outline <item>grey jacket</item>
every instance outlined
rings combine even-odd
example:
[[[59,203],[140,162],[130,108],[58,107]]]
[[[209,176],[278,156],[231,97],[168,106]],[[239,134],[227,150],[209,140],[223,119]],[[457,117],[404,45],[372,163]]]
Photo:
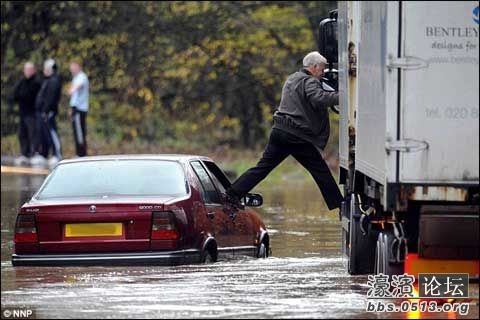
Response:
[[[273,128],[279,129],[290,133],[313,144],[318,148],[323,150],[329,138],[330,130],[328,108],[338,104],[338,93],[324,91],[319,80],[311,75],[307,70],[303,69],[290,75],[287,79],[283,87],[280,105],[274,115],[274,124]]]

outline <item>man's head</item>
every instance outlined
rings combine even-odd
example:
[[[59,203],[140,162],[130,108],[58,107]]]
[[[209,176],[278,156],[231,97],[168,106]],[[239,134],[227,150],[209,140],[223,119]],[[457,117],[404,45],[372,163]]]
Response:
[[[325,67],[327,63],[327,62],[326,58],[321,55],[318,51],[314,51],[309,53],[304,57],[303,62],[303,67],[309,71],[314,77],[319,78],[323,76]]]
[[[47,59],[44,63],[43,70],[44,76],[48,77],[52,75],[55,72],[56,68],[56,64],[54,60],[52,59]]]
[[[82,66],[80,60],[76,59],[73,59],[70,63],[70,71],[74,76],[79,73],[82,69]]]
[[[29,79],[30,78],[34,75],[36,70],[35,69],[35,65],[31,62],[26,62],[24,66],[23,71],[25,78]]]

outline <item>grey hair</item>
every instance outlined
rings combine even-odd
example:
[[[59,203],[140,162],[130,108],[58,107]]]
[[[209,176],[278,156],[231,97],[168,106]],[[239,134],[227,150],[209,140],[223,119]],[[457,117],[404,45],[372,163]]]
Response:
[[[328,63],[326,58],[321,55],[318,51],[314,51],[309,53],[303,58],[303,66],[306,67],[312,66],[315,65],[324,64],[326,65]]]
[[[44,63],[44,69],[46,69],[53,72],[54,70],[55,72],[54,68],[56,64],[55,61],[56,60],[51,59],[47,59]]]

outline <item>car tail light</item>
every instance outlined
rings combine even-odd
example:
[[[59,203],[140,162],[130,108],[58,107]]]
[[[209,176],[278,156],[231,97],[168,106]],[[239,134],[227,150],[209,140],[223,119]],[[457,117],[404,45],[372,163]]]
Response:
[[[35,215],[31,214],[19,214],[17,217],[16,222],[14,240],[15,243],[20,243],[37,242],[38,238],[37,235],[37,231],[35,219]]]
[[[152,240],[176,240],[180,238],[180,235],[177,229],[173,213],[169,212],[153,212],[152,226],[151,237]]]

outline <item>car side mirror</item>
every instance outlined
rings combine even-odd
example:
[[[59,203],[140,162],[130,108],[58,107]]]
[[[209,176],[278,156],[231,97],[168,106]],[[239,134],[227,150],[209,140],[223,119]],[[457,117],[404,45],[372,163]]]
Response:
[[[246,206],[255,207],[260,207],[263,203],[263,197],[261,196],[263,195],[250,193],[246,195],[245,198],[244,202]]]

